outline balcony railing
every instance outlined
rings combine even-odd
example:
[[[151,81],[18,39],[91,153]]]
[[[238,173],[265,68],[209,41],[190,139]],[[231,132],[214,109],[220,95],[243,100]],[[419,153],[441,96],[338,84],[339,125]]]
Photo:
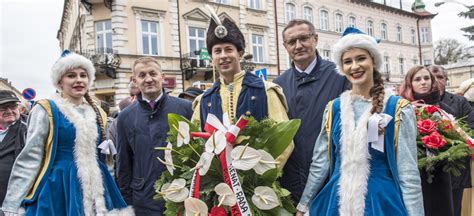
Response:
[[[106,75],[111,78],[115,79],[116,77],[116,69],[120,67],[121,62],[121,58],[120,57],[117,53],[117,51],[109,48],[96,48],[98,49],[94,49],[86,50],[82,51],[82,55],[90,59],[95,66],[99,68],[98,72],[104,73]]]
[[[188,80],[199,73],[204,75],[204,79],[207,80],[212,78],[212,69],[211,60],[207,57],[203,55],[200,55],[200,51],[194,51],[196,52],[187,53],[182,55],[181,69],[182,69],[185,74],[185,79]]]
[[[204,80],[209,80],[212,76],[212,66],[211,61],[207,53],[204,55],[198,51],[193,52],[182,55],[182,66],[181,68],[185,74],[185,79],[187,80],[191,79],[195,75],[202,73],[204,73]],[[241,69],[247,71],[254,71],[256,64],[253,62],[253,58],[252,54],[246,54],[240,63]]]

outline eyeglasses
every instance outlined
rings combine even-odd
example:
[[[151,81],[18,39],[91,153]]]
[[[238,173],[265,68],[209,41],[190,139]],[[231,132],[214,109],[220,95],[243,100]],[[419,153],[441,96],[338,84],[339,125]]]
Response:
[[[0,112],[4,112],[8,110],[7,109],[13,110],[18,108],[18,104],[16,103],[12,103],[8,104],[0,105]]]
[[[309,34],[300,35],[294,38],[291,38],[283,42],[287,45],[290,46],[294,46],[297,42],[298,40],[301,43],[306,43],[316,34],[312,33],[307,33]]]

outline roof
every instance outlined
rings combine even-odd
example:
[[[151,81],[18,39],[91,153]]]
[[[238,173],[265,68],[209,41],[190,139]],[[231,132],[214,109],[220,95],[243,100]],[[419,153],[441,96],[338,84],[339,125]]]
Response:
[[[398,14],[422,19],[430,19],[436,16],[438,14],[433,14],[427,11],[419,12],[412,12],[404,10],[387,5],[368,0],[349,0],[349,2],[376,8],[377,9],[387,11]]]

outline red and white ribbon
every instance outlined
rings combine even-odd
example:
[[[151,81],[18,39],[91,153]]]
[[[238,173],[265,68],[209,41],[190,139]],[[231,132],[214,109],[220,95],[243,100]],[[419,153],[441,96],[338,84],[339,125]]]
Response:
[[[220,154],[219,158],[221,162],[221,168],[225,183],[232,189],[236,196],[237,200],[237,204],[231,207],[230,208],[232,216],[237,216],[244,215],[248,216],[252,215],[250,209],[249,204],[246,198],[236,171],[232,165],[231,161],[230,153],[233,147],[233,144],[238,135],[245,127],[248,122],[248,120],[243,117],[240,118],[235,125],[231,125],[227,114],[223,114],[223,122],[220,121],[216,116],[212,114],[208,114],[204,128],[205,132],[195,132],[191,133],[191,136],[196,137],[207,139],[215,132],[219,130],[225,133],[227,143],[225,151]],[[192,190],[196,195],[196,181],[194,181],[196,174],[195,172],[193,179]],[[197,194],[199,194],[198,190]]]

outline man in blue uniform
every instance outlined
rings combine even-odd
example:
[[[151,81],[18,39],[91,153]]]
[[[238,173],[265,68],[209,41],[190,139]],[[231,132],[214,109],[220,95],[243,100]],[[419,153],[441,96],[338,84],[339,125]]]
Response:
[[[325,107],[327,103],[349,88],[350,84],[346,79],[337,73],[335,64],[321,58],[316,49],[318,38],[313,24],[305,20],[296,19],[289,22],[282,32],[285,47],[289,55],[293,62],[290,68],[273,81],[282,87],[288,103],[288,117],[291,119],[301,119],[301,125],[294,139],[295,148],[287,163],[284,168],[284,173],[280,181],[281,185],[292,193],[292,199],[298,204],[306,183],[314,146],[317,136],[321,130],[322,118]]]
[[[173,113],[178,114],[190,119],[192,115],[191,103],[183,99],[170,96],[164,93],[162,86],[163,76],[160,64],[153,58],[149,57],[145,57],[136,60],[133,66],[133,82],[137,85],[141,92],[137,96],[137,102],[132,104],[120,113],[117,124],[117,173],[118,183],[122,194],[127,204],[133,205],[136,215],[162,215],[164,210],[164,201],[158,202],[152,199],[155,194],[154,183],[165,169],[165,165],[161,164],[156,158],[158,157],[163,158],[163,151],[156,151],[154,147],[162,147],[166,146],[166,138],[169,130],[168,123],[168,113]]]

